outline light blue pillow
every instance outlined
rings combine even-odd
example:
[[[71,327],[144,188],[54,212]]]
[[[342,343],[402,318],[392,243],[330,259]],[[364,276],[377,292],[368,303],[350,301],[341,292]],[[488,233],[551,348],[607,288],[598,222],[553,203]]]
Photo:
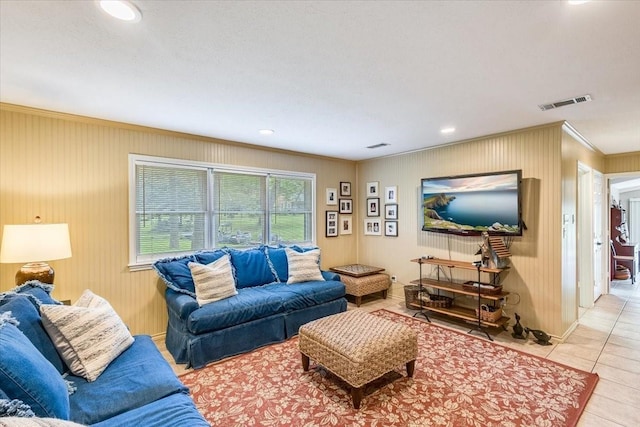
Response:
[[[70,409],[67,385],[57,370],[33,345],[29,340],[15,325],[15,320],[8,316],[8,312],[0,314],[0,348],[2,352],[0,359],[0,382],[3,392],[11,399],[18,399],[27,404],[38,417],[50,417],[68,420]]]
[[[169,288],[177,292],[187,294],[196,299],[195,287],[190,270],[188,266],[188,262],[198,262],[194,255],[190,255],[178,258],[169,258],[158,260],[151,266],[157,273]]]
[[[247,287],[258,286],[274,282],[275,278],[270,268],[265,254],[263,248],[253,248],[244,250],[229,249],[230,254],[236,281],[236,286],[238,289]]]

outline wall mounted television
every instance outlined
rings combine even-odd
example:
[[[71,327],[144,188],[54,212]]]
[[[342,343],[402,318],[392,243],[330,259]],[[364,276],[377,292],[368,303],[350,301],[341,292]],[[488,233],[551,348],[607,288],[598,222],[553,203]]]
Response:
[[[507,171],[421,179],[421,202],[423,222],[422,231],[449,233],[460,235],[479,235],[486,230],[490,235],[521,236],[524,227],[521,209],[521,170]]]

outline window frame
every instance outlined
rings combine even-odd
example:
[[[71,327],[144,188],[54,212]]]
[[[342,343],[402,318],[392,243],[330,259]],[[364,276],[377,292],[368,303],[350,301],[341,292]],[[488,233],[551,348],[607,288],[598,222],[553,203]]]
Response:
[[[213,220],[216,213],[214,205],[214,195],[215,187],[214,176],[215,172],[232,173],[244,175],[257,175],[265,178],[265,222],[268,231],[272,212],[270,204],[271,196],[269,192],[269,177],[281,178],[297,178],[311,181],[311,240],[309,244],[316,245],[316,197],[316,174],[312,173],[240,166],[161,157],[136,154],[129,154],[129,183],[129,213],[129,261],[128,266],[130,271],[147,270],[156,260],[176,256],[183,256],[191,252],[166,252],[155,255],[148,255],[140,259],[138,252],[138,228],[136,208],[137,207],[136,166],[143,165],[161,167],[170,167],[205,170],[207,174],[206,207],[204,225],[205,223],[204,250],[216,249],[213,245],[215,241],[214,234],[215,225]],[[263,244],[268,244],[263,236]],[[277,211],[272,213],[277,215]]]

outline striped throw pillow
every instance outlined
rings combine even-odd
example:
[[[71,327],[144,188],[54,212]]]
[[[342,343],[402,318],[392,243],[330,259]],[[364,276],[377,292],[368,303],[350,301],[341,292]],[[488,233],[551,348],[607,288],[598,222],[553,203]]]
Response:
[[[85,290],[81,297],[73,306],[55,305],[48,305],[44,304],[40,306],[43,324],[54,345],[73,374],[85,378],[88,382],[95,381],[111,362],[115,359],[133,343],[134,339],[124,323],[106,300],[94,294],[89,290]]]
[[[191,272],[195,286],[196,300],[200,306],[236,295],[237,293],[229,255],[227,254],[207,265],[191,262],[187,264]]]
[[[286,284],[291,284],[310,281],[324,281],[319,265],[320,254],[320,250],[316,249],[300,253],[290,248],[285,248],[288,264],[288,270],[289,276]]]

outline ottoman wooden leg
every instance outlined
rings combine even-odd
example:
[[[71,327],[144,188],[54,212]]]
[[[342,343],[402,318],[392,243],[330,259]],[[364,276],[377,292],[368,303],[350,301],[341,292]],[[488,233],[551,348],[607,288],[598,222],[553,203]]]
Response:
[[[415,366],[415,360],[413,360],[411,361],[406,363],[406,368],[408,377],[413,377]]]
[[[388,290],[383,290],[382,293],[383,299],[387,299]]]
[[[352,387],[352,392],[351,390],[353,405],[355,409],[359,409],[360,405],[363,395],[364,386],[362,387]]]
[[[356,296],[355,298],[356,306],[360,308],[361,302],[362,297],[360,296]]]
[[[306,354],[301,353],[301,356],[303,371],[306,371],[305,372],[309,370],[309,365],[310,361],[309,356],[305,355]]]

